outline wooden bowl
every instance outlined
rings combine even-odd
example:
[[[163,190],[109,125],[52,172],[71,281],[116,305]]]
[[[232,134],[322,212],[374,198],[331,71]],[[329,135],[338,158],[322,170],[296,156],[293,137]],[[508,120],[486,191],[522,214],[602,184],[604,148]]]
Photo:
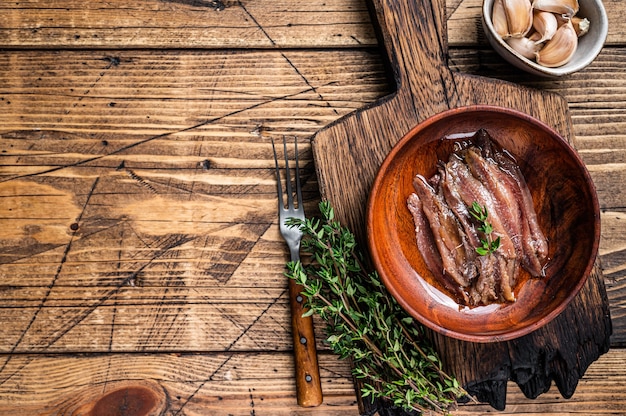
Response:
[[[373,262],[388,290],[409,314],[428,327],[447,336],[474,342],[494,342],[514,339],[536,330],[556,317],[578,293],[592,270],[598,250],[600,231],[599,207],[594,186],[587,170],[574,149],[555,131],[540,121],[515,110],[490,106],[473,106],[449,110],[429,118],[408,132],[394,147],[381,166],[372,188],[367,209],[368,244]],[[542,278],[521,277],[515,288],[516,302],[470,307],[460,305],[437,286],[417,247],[413,219],[407,207],[407,198],[413,191],[412,180],[417,173],[429,178],[434,174],[439,160],[447,160],[455,137],[468,137],[481,128],[485,128],[496,142],[515,157],[531,192],[541,228],[548,240],[549,259],[545,267],[546,275]]]

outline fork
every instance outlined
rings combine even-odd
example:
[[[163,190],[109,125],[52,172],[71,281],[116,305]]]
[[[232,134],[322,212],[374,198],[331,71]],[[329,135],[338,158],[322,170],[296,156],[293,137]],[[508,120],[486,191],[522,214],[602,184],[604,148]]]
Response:
[[[289,279],[289,295],[295,364],[297,401],[300,406],[307,407],[314,407],[322,403],[322,396],[312,317],[302,317],[306,310],[303,303],[304,299],[301,293],[303,288],[292,279]],[[283,136],[283,149],[285,161],[285,173],[287,206],[285,206],[280,169],[275,145],[272,139],[272,145],[276,170],[279,220],[280,231],[290,250],[291,260],[295,262],[300,260],[300,244],[302,237],[302,231],[297,227],[291,227],[286,224],[289,218],[305,219],[300,179],[297,140],[295,140],[295,203],[289,164],[286,140]]]

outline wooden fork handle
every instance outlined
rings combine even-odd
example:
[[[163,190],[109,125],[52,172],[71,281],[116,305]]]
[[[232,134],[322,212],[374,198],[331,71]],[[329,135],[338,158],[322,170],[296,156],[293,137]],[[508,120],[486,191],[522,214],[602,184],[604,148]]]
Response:
[[[304,299],[301,294],[303,288],[292,279],[289,279],[289,294],[291,314],[296,378],[297,402],[301,407],[312,407],[320,405],[323,401],[319,372],[312,317],[301,317],[307,311],[304,307]]]

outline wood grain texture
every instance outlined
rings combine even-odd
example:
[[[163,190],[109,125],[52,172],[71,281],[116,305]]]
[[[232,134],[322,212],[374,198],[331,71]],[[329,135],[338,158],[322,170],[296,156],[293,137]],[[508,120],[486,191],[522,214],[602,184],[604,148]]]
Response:
[[[15,324],[1,328],[3,352],[45,351],[240,350],[283,350],[290,349],[284,278],[281,274],[287,255],[277,227],[275,186],[270,138],[285,135],[307,136],[341,114],[364,105],[387,86],[375,55],[359,52],[353,55],[355,72],[351,76],[348,63],[332,72],[327,71],[343,53],[329,52],[325,71],[316,69],[322,55],[271,53],[175,53],[168,58],[153,52],[120,52],[109,57],[86,52],[43,53],[3,53],[7,70],[0,77],[3,107],[0,122],[5,129],[0,135],[2,165],[0,173],[2,240],[2,319]],[[318,195],[309,146],[305,143],[301,151],[305,200],[314,206]],[[362,73],[363,60],[371,60],[373,73]]]
[[[83,48],[115,49],[121,46],[125,48],[197,48],[206,49],[235,48],[355,48],[376,46],[377,42],[365,3],[361,0],[332,0],[319,3],[260,0],[251,1],[217,0],[148,0],[139,5],[119,0],[96,2],[87,0],[53,1],[30,0],[0,4],[0,35],[4,47],[24,49]],[[448,40],[451,46],[487,45],[479,19],[482,0],[446,0],[449,32]],[[609,34],[607,40],[608,45],[623,44],[626,32],[626,13],[619,0],[605,0],[604,4],[609,13]]]
[[[140,5],[117,0],[102,2],[91,2],[87,0],[58,1],[46,2],[32,0],[1,4],[0,9],[0,35],[7,46],[23,48],[116,48],[121,45],[128,48],[273,48],[277,46],[284,48],[317,47],[321,45],[336,47],[373,46],[376,42],[364,3],[352,0],[332,0],[321,3],[301,3],[290,1],[172,0],[147,0]]]
[[[35,355],[29,354],[14,356],[0,376],[0,413],[18,416],[73,414],[84,414],[120,391],[139,390],[152,399],[154,414],[251,416],[298,415],[348,416],[358,414],[349,366],[332,355],[320,354],[320,365],[325,401],[321,408],[307,409],[296,406],[294,399],[295,389],[292,378],[292,356],[288,353],[260,353],[175,354],[155,354]],[[615,349],[604,355],[590,367],[571,400],[563,400],[554,388],[545,394],[545,400],[527,400],[512,382],[509,387],[508,406],[504,411],[497,413],[503,416],[547,414],[561,415],[592,414],[622,415],[626,400],[626,378],[622,369],[626,356],[624,349]],[[493,409],[483,405],[470,404],[461,406],[452,413],[456,416],[493,414]],[[0,360],[5,361],[7,356],[0,356]]]
[[[286,298],[278,298],[285,283],[279,273],[286,255],[275,224],[271,157],[267,137],[285,133],[306,136],[333,118],[374,100],[389,90],[377,55],[359,51],[292,53],[289,60],[308,64],[299,68],[307,78],[324,84],[331,108],[316,95],[303,105],[298,98],[266,101],[264,116],[249,107],[244,91],[258,90],[258,98],[268,93],[269,74],[284,61],[276,52],[250,52],[228,57],[220,53],[174,53],[158,56],[151,52],[114,51],[110,55],[135,68],[102,83],[97,96],[92,97],[89,88],[108,64],[103,53],[63,52],[68,59],[58,59],[58,53],[8,52],[2,55],[10,69],[1,74],[3,105],[13,110],[1,113],[3,125],[12,128],[2,133],[1,175],[11,176],[51,171],[3,183],[3,228],[3,247],[2,320],[16,324],[2,327],[4,352],[8,352],[45,298],[45,308],[36,327],[48,332],[25,338],[17,351],[111,351],[208,350],[289,349]],[[581,91],[569,99],[578,148],[594,176],[604,211],[601,256],[613,308],[614,345],[624,345],[624,264],[624,200],[619,193],[624,176],[624,138],[619,126],[626,121],[623,111],[604,111],[616,95],[603,85],[619,85],[625,79],[618,64],[621,53],[603,53],[588,73],[575,75]],[[212,121],[197,132],[188,131],[130,146],[189,123],[199,123],[207,110],[196,102],[203,96],[197,85],[215,85],[209,92],[236,114]],[[79,212],[95,176],[106,172],[99,182],[92,209],[96,219],[77,228],[68,267],[61,270],[59,286],[45,297]],[[170,250],[169,258],[150,260],[167,242],[166,233],[202,233],[202,237]],[[315,209],[317,183],[312,171],[310,148],[303,146],[309,178],[304,189],[310,212]],[[215,57],[227,64],[209,81],[200,68]],[[528,82],[531,86],[571,95],[569,83]],[[467,55],[461,70],[476,69],[479,63],[475,54],[457,52],[452,59]],[[290,72],[282,70],[272,77],[277,85],[295,84]],[[160,61],[164,65],[161,80],[141,75]],[[497,74],[502,65],[493,55],[480,70]],[[201,220],[190,206],[202,208],[210,200],[211,216]],[[76,320],[88,314],[75,328],[57,318],[69,316]],[[241,216],[216,208],[235,203]],[[80,78],[70,78],[76,65],[87,66]],[[183,105],[175,96],[201,97]],[[220,248],[238,248],[242,251],[226,256]],[[168,212],[168,221],[155,221],[162,209]],[[594,96],[596,109],[585,103],[585,96]],[[162,190],[168,199],[156,197],[150,188]],[[27,196],[36,188],[44,198]],[[128,120],[134,127],[129,130],[119,120]],[[172,102],[173,109],[163,108],[162,101]],[[230,79],[241,80],[234,91]],[[41,213],[55,213],[55,218],[46,218]],[[167,326],[178,330],[167,336]],[[123,257],[119,255],[122,241],[125,247]],[[70,88],[87,94],[70,94]],[[81,167],[81,161],[98,157]],[[177,256],[195,261],[172,260]],[[199,68],[187,76],[187,68]],[[235,133],[238,141],[226,140]],[[244,336],[241,331],[254,323]],[[190,197],[191,188],[200,194]],[[118,289],[127,277],[134,277]],[[245,189],[252,197],[240,195]],[[250,81],[256,77],[268,82]]]
[[[120,414],[129,415],[254,415],[322,414],[332,416],[354,414],[354,392],[349,367],[332,355],[320,354],[321,378],[326,395],[324,404],[320,408],[309,409],[298,407],[294,400],[295,388],[293,381],[293,359],[290,353],[252,353],[183,354],[36,355],[12,356],[0,376],[0,413],[18,415]],[[141,412],[122,408],[130,403],[139,402],[140,397],[149,411]],[[112,407],[117,413],[99,413],[93,410],[106,405]],[[2,362],[7,361],[7,356],[0,356]]]
[[[306,311],[304,299],[301,295],[303,288],[293,280],[289,280],[288,284],[289,288],[289,297],[291,321],[291,330],[294,359],[295,372],[296,394],[298,404],[303,407],[316,407],[323,403],[323,394],[321,387],[317,354],[317,348],[314,331],[314,321],[313,316],[305,316]]]
[[[392,91],[363,0],[335,0],[318,4],[297,2],[184,0],[129,2],[47,1],[32,0],[0,3],[0,322],[0,414],[70,414],[87,409],[108,394],[135,386],[149,397],[168,397],[170,414],[286,415],[291,414],[345,415],[358,413],[348,365],[324,353],[322,325],[316,324],[318,347],[322,351],[325,404],[315,411],[296,407],[285,278],[281,274],[288,254],[277,230],[270,139],[297,135],[306,172],[305,196],[308,213],[315,213],[319,192],[310,149],[305,139],[340,117],[376,101]],[[478,0],[449,0],[446,5],[449,45],[448,61],[452,71],[488,76],[559,94],[567,100],[577,147],[594,177],[603,210],[600,254],[613,318],[613,349],[590,367],[571,400],[561,399],[554,389],[532,402],[510,384],[506,414],[573,414],[577,411],[617,414],[626,406],[623,383],[626,339],[625,211],[626,147],[624,99],[626,43],[625,8],[620,0],[605,0],[610,22],[608,46],[588,69],[560,82],[537,81],[513,70],[489,49],[479,27]],[[488,407],[463,406],[461,414],[490,414]]]

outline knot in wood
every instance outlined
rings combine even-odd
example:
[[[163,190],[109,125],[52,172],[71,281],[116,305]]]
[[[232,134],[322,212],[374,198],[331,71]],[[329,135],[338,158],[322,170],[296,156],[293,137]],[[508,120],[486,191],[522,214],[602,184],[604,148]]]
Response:
[[[147,416],[151,414],[160,402],[156,393],[146,387],[136,386],[131,386],[108,393],[97,401],[89,415],[90,416]]]

